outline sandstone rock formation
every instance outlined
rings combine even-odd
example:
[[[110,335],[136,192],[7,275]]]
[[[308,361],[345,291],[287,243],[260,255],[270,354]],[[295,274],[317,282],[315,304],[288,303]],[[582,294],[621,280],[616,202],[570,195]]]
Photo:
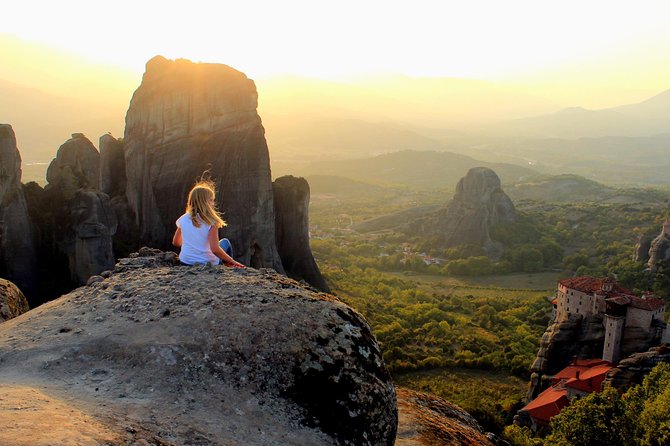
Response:
[[[641,384],[645,376],[649,374],[652,369],[661,362],[670,362],[670,349],[665,346],[655,347],[645,352],[636,353],[620,361],[608,374],[602,386],[610,385],[622,391],[634,385]]]
[[[269,270],[172,266],[175,255],[144,250],[142,255],[120,260],[114,271],[90,278],[88,285],[0,325],[0,389],[21,389],[26,396],[46,394],[49,405],[73,412],[71,437],[95,439],[87,444],[219,445],[223,444],[264,445],[393,445],[397,423],[395,392],[377,345],[363,317],[330,295],[311,292],[296,282]],[[32,436],[44,436],[50,417],[33,415],[45,405],[43,400],[28,413],[13,411],[11,426],[20,426],[24,416],[32,418]],[[27,444],[25,437],[4,444]]]
[[[452,446],[456,445],[489,446],[496,444],[486,435],[481,427],[473,417],[458,407],[436,396],[401,388],[396,388],[398,402],[399,424],[395,446]]]
[[[566,320],[559,321],[553,320],[541,338],[540,348],[536,358],[531,367],[531,382],[526,397],[527,402],[533,400],[548,384],[552,376],[563,368],[575,357],[593,358],[602,356],[605,331],[602,315],[590,315],[586,317],[571,314]]]
[[[268,150],[260,117],[257,113],[257,94],[254,82],[240,72],[222,64],[193,63],[182,58],[174,61],[158,56],[148,61],[141,85],[133,95],[127,115],[124,139],[128,202],[139,229],[141,244],[168,248],[175,227],[174,222],[183,212],[188,190],[206,169],[216,182],[218,191],[217,204],[229,225],[222,234],[232,241],[238,260],[254,267],[270,267],[283,272],[275,241],[272,187]]]
[[[516,213],[512,200],[502,191],[500,179],[493,170],[483,167],[476,167],[469,170],[467,174],[457,184],[455,194],[451,202],[439,213],[432,229],[441,240],[441,244],[445,247],[452,247],[460,245],[471,245],[480,246],[490,255],[499,254],[500,248],[490,237],[490,229],[499,222],[512,222],[516,220]]]
[[[111,197],[121,196],[125,196],[126,186],[125,161],[122,141],[113,137],[110,133],[100,137],[99,141],[100,157],[100,179],[99,190]]]
[[[23,293],[11,282],[0,278],[0,323],[16,317],[28,311],[29,309],[28,303]]]
[[[72,198],[78,189],[87,188],[98,189],[100,180],[100,154],[90,141],[82,133],[74,133],[71,138],[58,149],[56,157],[49,166],[47,173],[47,189],[58,189],[59,195],[67,199]]]
[[[663,226],[659,235],[651,241],[649,252],[649,257],[648,264],[650,268],[656,268],[660,262],[670,260],[670,221],[666,221]]]
[[[329,292],[328,286],[322,276],[310,250],[309,236],[308,210],[310,198],[310,190],[307,181],[303,178],[298,178],[291,176],[284,176],[276,179],[273,183],[275,218],[275,224],[277,247],[284,269],[289,276],[299,280],[304,280],[322,291]]]
[[[68,212],[63,218],[70,224],[61,242],[65,252],[68,256],[70,270],[72,279],[79,284],[87,283],[88,278],[101,272],[112,268],[115,262],[112,241],[112,236],[116,232],[117,222],[114,214],[108,206],[109,199],[106,195],[94,190],[78,190],[67,206]]]
[[[206,170],[218,187],[218,207],[229,224],[219,234],[232,240],[236,259],[254,267],[269,267],[284,274],[283,263],[276,245],[281,243],[289,274],[324,290],[328,288],[315,263],[309,247],[307,220],[308,186],[300,184],[294,191],[286,190],[279,214],[275,215],[268,151],[260,118],[257,113],[257,95],[254,83],[243,74],[225,65],[194,63],[184,60],[170,61],[159,56],[149,61],[142,83],[133,96],[127,115],[124,140],[108,134],[100,138],[100,154],[84,134],[76,133],[60,147],[47,172],[48,185],[43,189],[34,184],[24,186],[28,199],[23,201],[20,180],[20,160],[11,128],[3,129],[3,155],[0,174],[2,208],[0,217],[0,244],[6,247],[0,254],[0,272],[18,283],[27,293],[32,304],[39,304],[76,285],[84,284],[89,277],[113,266],[115,257],[124,256],[144,243],[150,246],[169,248],[175,220],[184,212],[187,191]],[[41,276],[37,298],[28,293],[36,280],[34,276]],[[281,226],[282,236],[275,237],[275,220]],[[4,262],[9,252],[13,262]],[[36,247],[29,245],[34,238]]]
[[[33,238],[33,228],[21,183],[21,160],[12,126],[5,124],[0,124],[0,277],[12,280],[23,290],[30,290],[34,288],[35,276],[36,253]]]
[[[45,223],[52,228],[53,242],[67,258],[71,280],[78,285],[84,284],[90,276],[112,268],[115,262],[112,239],[117,227],[117,218],[109,202],[109,197],[98,190],[100,179],[100,155],[91,142],[83,134],[73,134],[71,139],[62,145],[47,171],[48,184],[44,189],[50,211],[50,221]]]
[[[651,243],[655,236],[649,235],[640,235],[636,244],[634,250],[633,260],[637,262],[647,262],[649,259],[649,252],[651,245]]]

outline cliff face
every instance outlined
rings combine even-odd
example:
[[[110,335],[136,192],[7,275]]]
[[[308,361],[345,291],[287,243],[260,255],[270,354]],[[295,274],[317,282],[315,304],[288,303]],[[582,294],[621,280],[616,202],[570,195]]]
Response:
[[[439,213],[432,229],[441,239],[442,246],[451,247],[466,244],[480,246],[490,255],[497,255],[500,249],[490,237],[490,229],[499,222],[511,222],[516,220],[516,213],[512,200],[502,191],[500,179],[493,170],[483,167],[477,167],[469,170],[467,174],[457,184],[455,194],[451,202]]]
[[[329,295],[312,293],[294,281],[268,270],[173,266],[175,254],[144,250],[139,257],[121,259],[113,272],[93,277],[86,286],[0,325],[0,388],[21,384],[24,395],[43,394],[68,405],[68,411],[91,419],[69,430],[70,439],[90,434],[88,430],[96,426],[107,444],[155,444],[334,445],[393,445],[397,423],[395,392],[370,328],[359,314]],[[32,436],[52,434],[40,428],[51,419],[44,412],[32,427]],[[21,423],[28,414],[13,413],[13,422]],[[13,441],[29,444],[23,436]]]
[[[605,331],[602,316],[589,316],[585,318],[578,315],[570,315],[568,319],[560,321],[552,321],[542,337],[539,351],[536,358],[531,367],[531,382],[526,398],[527,402],[534,399],[548,384],[553,375],[568,365],[574,357],[593,358],[602,356]]]
[[[175,228],[174,222],[183,212],[188,191],[206,169],[216,182],[218,191],[217,204],[229,225],[223,234],[233,242],[236,255],[243,263],[256,267],[270,267],[283,272],[275,241],[272,187],[268,150],[260,118],[257,113],[257,93],[254,83],[240,72],[221,64],[193,63],[183,59],[172,61],[159,56],[148,61],[141,85],[134,93],[127,113],[124,140],[128,203],[138,225],[140,243],[166,249]]]
[[[12,127],[5,124],[0,124],[0,277],[10,279],[22,289],[31,291],[34,287],[36,272],[36,256],[33,233],[33,228],[21,182],[21,159]]]
[[[304,280],[322,291],[328,292],[329,288],[322,276],[312,254],[309,243],[308,211],[310,196],[310,190],[307,181],[303,178],[296,178],[292,176],[286,176],[276,179],[273,183],[275,218],[275,224],[277,247],[284,269],[289,276],[299,280]]]
[[[650,245],[649,252],[649,256],[648,265],[652,268],[656,268],[659,262],[664,261],[670,260],[670,235],[663,230],[657,237],[652,240]]]
[[[99,141],[100,157],[100,179],[99,190],[111,197],[120,196],[125,196],[126,185],[125,162],[123,146],[123,142],[109,134],[100,137]]]
[[[649,251],[651,247],[652,240],[654,239],[654,235],[640,235],[636,244],[634,250],[633,260],[637,262],[647,262],[649,259]]]

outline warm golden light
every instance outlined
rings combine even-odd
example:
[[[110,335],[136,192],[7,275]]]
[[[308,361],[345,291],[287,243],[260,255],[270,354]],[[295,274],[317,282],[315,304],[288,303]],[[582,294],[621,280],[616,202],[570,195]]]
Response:
[[[45,2],[26,0],[5,5],[3,31],[80,55],[94,62],[114,65],[140,73],[146,60],[159,53],[167,57],[227,63],[240,69],[255,78],[286,73],[330,79],[363,74],[395,73],[413,76],[442,76],[493,79],[527,76],[539,78],[577,76],[630,88],[659,88],[658,84],[670,74],[670,65],[665,55],[670,53],[669,3],[662,1],[619,2],[589,1],[540,2],[531,0],[454,2],[421,0],[413,2],[365,1],[315,2],[307,0],[227,2],[213,1],[174,2],[142,2],[122,0],[104,8],[95,3],[80,1]]]

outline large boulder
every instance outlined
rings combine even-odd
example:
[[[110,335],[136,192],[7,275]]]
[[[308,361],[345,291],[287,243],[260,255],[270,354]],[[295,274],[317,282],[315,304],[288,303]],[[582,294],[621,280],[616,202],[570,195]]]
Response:
[[[0,276],[11,280],[27,292],[34,289],[37,278],[36,261],[36,253],[33,235],[33,228],[21,182],[21,158],[17,146],[15,135],[11,126],[6,124],[0,124]]]
[[[11,282],[0,278],[0,323],[16,317],[28,311],[30,309],[26,298],[17,286]]]
[[[394,446],[454,446],[458,445],[479,446],[491,446],[495,444],[484,431],[477,421],[469,414],[459,407],[437,396],[402,388],[396,388],[398,403],[399,420],[398,433]]]
[[[126,117],[124,140],[127,182],[126,195],[140,233],[139,238],[143,244],[164,248],[169,247],[176,220],[184,211],[188,191],[205,170],[215,182],[218,190],[217,204],[228,224],[222,235],[232,240],[238,260],[255,267],[270,267],[283,272],[275,241],[272,187],[268,149],[261,120],[256,110],[258,96],[254,82],[237,70],[222,64],[195,63],[182,59],[174,61],[158,56],[148,61],[141,85],[133,95]]]
[[[308,212],[310,197],[309,185],[305,179],[291,176],[283,176],[273,182],[275,217],[275,224],[277,247],[285,272],[291,277],[300,280],[304,280],[322,291],[329,292],[328,285],[321,274],[312,254],[309,243],[309,223]]]
[[[443,210],[439,212],[432,230],[441,240],[441,244],[445,247],[453,247],[461,245],[481,246],[488,254],[496,256],[501,248],[490,238],[490,229],[499,222],[514,222],[517,218],[515,209],[511,200],[502,189],[500,179],[494,171],[485,167],[476,167],[470,169],[465,176],[457,183],[456,190],[453,198]]]
[[[316,294],[292,280],[268,270],[173,266],[175,254],[145,251],[141,255],[119,260],[114,272],[92,277],[88,285],[0,325],[0,388],[20,389],[26,396],[46,395],[73,415],[69,439],[98,439],[61,444],[84,444],[313,445],[393,445],[398,421],[395,392],[376,342],[364,318],[329,294]],[[46,444],[53,440],[47,430],[52,422],[46,411],[40,418],[33,415],[44,406],[44,399],[28,413],[12,412],[11,425],[31,419],[32,434],[43,438],[28,444],[22,437],[9,438],[3,445]]]

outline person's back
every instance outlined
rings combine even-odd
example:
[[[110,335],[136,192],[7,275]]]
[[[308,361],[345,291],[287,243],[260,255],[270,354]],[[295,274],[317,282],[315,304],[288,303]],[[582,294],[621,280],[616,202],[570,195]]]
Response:
[[[195,184],[189,193],[185,213],[176,222],[177,227],[172,242],[174,246],[181,247],[179,258],[182,263],[187,265],[204,264],[209,263],[213,265],[218,265],[222,261],[231,266],[243,268],[245,266],[232,258],[232,246],[228,239],[218,240],[218,229],[226,225],[215,209],[215,190],[213,182],[206,180],[201,180]]]
[[[211,250],[208,237],[211,226],[199,219],[200,226],[196,228],[190,215],[185,213],[176,222],[177,227],[181,228],[183,241],[179,255],[180,261],[188,265],[202,264],[209,263],[213,265],[219,264],[219,259]]]

